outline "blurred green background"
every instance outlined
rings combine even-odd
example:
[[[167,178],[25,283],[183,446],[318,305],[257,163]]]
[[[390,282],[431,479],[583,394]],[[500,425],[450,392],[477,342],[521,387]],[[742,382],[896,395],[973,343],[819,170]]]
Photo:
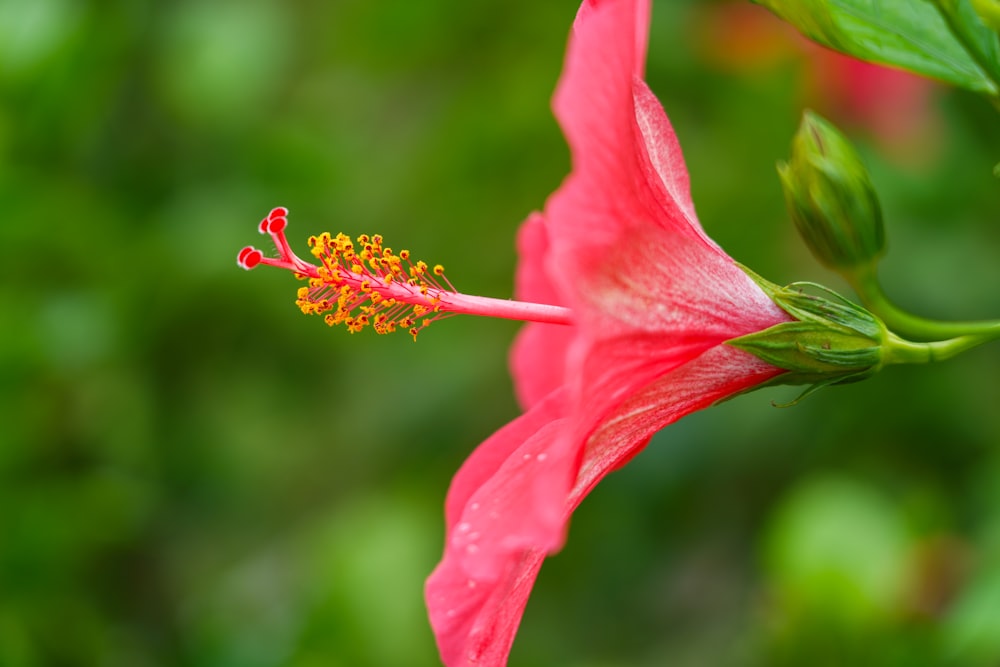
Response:
[[[480,441],[517,413],[505,362],[517,324],[460,317],[436,324],[414,344],[408,336],[349,335],[296,312],[293,279],[279,271],[240,272],[234,261],[240,247],[261,241],[255,224],[273,205],[289,206],[293,246],[316,232],[376,233],[431,263],[441,262],[464,292],[510,295],[516,227],[558,185],[568,169],[568,154],[548,106],[578,1],[246,0],[0,0],[0,666],[319,667],[439,664],[422,603],[422,583],[441,553],[443,498],[452,473]],[[794,389],[762,390],[688,418],[659,434],[645,453],[604,482],[576,514],[568,546],[543,569],[510,662],[522,666],[998,665],[1000,657],[1000,344],[933,367],[894,368],[862,384],[826,390],[791,409],[770,407],[795,396]],[[674,122],[689,163],[696,206],[707,230],[735,257],[775,281],[812,279],[844,287],[809,258],[786,218],[773,162],[785,156],[804,103],[832,117],[860,142],[884,202],[891,248],[883,270],[889,294],[923,315],[966,318],[1000,316],[1000,183],[990,173],[1000,154],[998,115],[983,99],[942,88],[930,89],[917,131],[889,143],[861,118],[840,113],[840,93],[798,40],[761,31],[758,58],[739,50],[756,21],[722,29],[733,8],[708,1],[656,1],[647,78]]]

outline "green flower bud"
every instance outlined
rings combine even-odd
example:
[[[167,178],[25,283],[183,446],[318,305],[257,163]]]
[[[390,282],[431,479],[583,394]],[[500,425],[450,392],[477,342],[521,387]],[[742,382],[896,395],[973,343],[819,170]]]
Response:
[[[812,253],[822,263],[833,270],[849,270],[875,262],[886,250],[881,208],[867,170],[850,142],[831,124],[808,110],[793,141],[791,160],[777,165],[790,216]]]
[[[887,351],[891,345],[889,332],[878,318],[860,306],[821,286],[810,283],[795,283],[786,287],[780,287],[743,268],[756,281],[774,302],[795,319],[751,334],[729,340],[728,343],[788,372],[775,379],[778,384],[812,384],[805,394],[825,386],[862,380],[878,372],[887,360]],[[804,292],[807,286],[823,292],[826,296],[817,296]]]

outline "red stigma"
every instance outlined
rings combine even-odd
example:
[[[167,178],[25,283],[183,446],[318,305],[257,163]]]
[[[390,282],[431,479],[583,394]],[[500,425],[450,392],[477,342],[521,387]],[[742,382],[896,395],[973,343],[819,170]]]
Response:
[[[247,270],[251,269],[258,265],[263,260],[263,255],[261,251],[251,246],[246,246],[238,254],[237,262],[239,266]]]
[[[287,224],[287,218],[283,216],[277,217],[269,216],[265,222],[267,223],[267,233],[272,234],[277,234],[283,231]]]

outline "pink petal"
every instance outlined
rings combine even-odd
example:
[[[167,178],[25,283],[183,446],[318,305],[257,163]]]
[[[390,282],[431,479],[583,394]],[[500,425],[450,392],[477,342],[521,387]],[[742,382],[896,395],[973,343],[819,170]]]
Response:
[[[484,584],[469,578],[452,561],[451,555],[447,553],[428,581],[426,591],[431,624],[435,632],[442,661],[446,667],[472,666],[501,667],[506,666],[508,656],[536,577],[547,553],[539,549],[532,549],[516,554],[512,554],[505,570],[498,580]]]
[[[583,441],[625,401],[651,383],[664,381],[675,371],[731,338],[767,328],[789,319],[732,261],[706,261],[703,244],[696,239],[675,235],[661,228],[651,227],[628,237],[607,253],[603,264],[579,280],[576,315],[581,333],[571,346],[565,381],[572,406],[571,419],[575,437]]]
[[[654,221],[682,234],[693,234],[712,248],[717,249],[716,244],[704,232],[697,218],[691,198],[689,176],[680,145],[672,126],[661,104],[643,80],[636,78],[633,82],[633,102],[635,106],[635,120],[639,135],[636,139],[640,145],[639,154],[644,157],[644,177],[652,193],[657,197],[662,215]]]
[[[426,593],[431,621],[444,662],[448,667],[479,665],[504,666],[532,587],[545,556],[559,545],[545,542],[533,545],[523,541],[525,533],[519,514],[530,524],[532,511],[520,496],[538,489],[538,456],[525,460],[521,454],[547,445],[553,455],[560,446],[559,432],[567,425],[561,420],[545,423],[545,410],[553,405],[546,399],[537,410],[512,422],[480,447],[482,460],[495,461],[497,452],[507,455],[502,464],[483,466],[495,476],[482,482],[478,493],[456,492],[454,485],[449,497],[449,515],[457,517],[458,523],[449,522],[449,539],[444,558],[427,582]],[[560,533],[571,513],[602,478],[640,452],[654,432],[691,412],[766,381],[782,372],[741,351],[721,344],[632,395],[585,443],[574,443],[562,449],[586,452],[572,491],[564,492],[557,517]],[[480,534],[475,542],[491,551],[489,568],[477,571],[478,563],[471,561],[464,549],[473,542],[461,538],[484,529],[494,532],[487,538]],[[481,521],[492,511],[503,517],[502,521]],[[525,442],[514,443],[514,437],[526,436]],[[452,506],[464,498],[464,508]],[[468,474],[464,467],[459,477]]]
[[[447,533],[444,558],[429,578],[425,592],[432,625],[446,665],[503,664],[534,579],[543,556],[561,547],[565,529],[566,501],[578,464],[576,445],[566,440],[561,410],[566,400],[558,391],[487,439],[470,457],[455,476],[446,501]]]
[[[691,203],[688,174],[677,139],[661,105],[635,73],[641,70],[648,17],[648,2],[625,1],[585,5],[578,17],[553,105],[572,149],[573,173],[547,203],[548,274],[565,303],[579,312],[582,327],[588,317],[601,322],[602,337],[610,337],[604,326],[608,314],[624,326],[648,331],[669,330],[680,336],[696,331],[704,333],[712,345],[725,328],[706,331],[752,305],[772,310],[762,292],[702,230]]]
[[[688,175],[677,139],[661,105],[635,73],[641,70],[649,4],[625,0],[611,3],[587,4],[578,17],[554,105],[573,152],[573,173],[547,203],[545,217],[550,251],[545,266],[563,301],[572,308],[581,333],[571,346],[566,380],[574,406],[576,435],[585,439],[603,417],[632,392],[730,338],[768,327],[788,319],[744,272],[702,231],[691,201]]]
[[[564,417],[565,399],[561,393],[555,393],[498,431],[476,448],[456,473],[449,488],[446,500],[446,525],[449,530],[457,523],[473,495],[477,493],[487,481],[494,477],[505,462],[523,443],[533,436],[544,426]]]
[[[566,352],[576,331],[576,326],[537,324],[523,326],[511,350],[510,362],[516,395],[525,411],[563,384]],[[559,305],[563,305],[544,269],[543,262],[548,252],[548,241],[544,218],[541,214],[534,213],[524,222],[518,234],[518,245],[519,260],[515,281],[515,298],[522,301]]]
[[[676,232],[706,239],[695,216],[690,197],[687,172],[674,134],[664,113],[641,81],[649,16],[649,2],[626,0],[582,7],[573,30],[564,70],[552,104],[572,151],[573,171],[562,188],[552,197],[546,209],[553,245],[563,259],[587,249],[598,252],[633,227],[651,224],[668,226]]]
[[[645,35],[649,9],[648,2],[625,1],[611,2],[585,2],[578,14],[571,37],[564,67],[553,101],[553,107],[571,149],[573,170],[565,185],[572,183],[577,190],[590,190],[593,215],[576,220],[550,220],[550,238],[575,237],[581,245],[604,245],[612,241],[623,229],[612,226],[612,222],[623,222],[633,213],[635,177],[640,167],[634,149],[635,115],[632,106],[632,81],[641,72],[644,55],[637,52],[637,33]],[[554,203],[550,200],[547,213]]]
[[[604,476],[626,463],[641,450],[651,436],[668,425],[691,413],[769,381],[784,372],[743,351],[724,344],[712,348],[693,360],[636,392],[616,408],[590,437],[571,498],[571,507],[577,505]]]

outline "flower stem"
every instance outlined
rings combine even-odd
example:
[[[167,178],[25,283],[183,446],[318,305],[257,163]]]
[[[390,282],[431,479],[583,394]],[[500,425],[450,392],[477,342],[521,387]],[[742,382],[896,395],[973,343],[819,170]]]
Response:
[[[961,336],[945,340],[929,342],[914,342],[903,339],[889,332],[889,337],[884,346],[884,354],[883,361],[884,365],[911,363],[928,363],[946,360],[957,355],[962,352],[994,339],[997,336],[985,335],[971,335]]]
[[[845,273],[845,277],[859,296],[864,305],[882,319],[888,328],[902,335],[919,339],[946,342],[950,339],[974,338],[977,345],[1000,337],[1000,321],[956,321],[948,322],[929,319],[911,314],[892,303],[884,293],[879,284],[875,267],[872,265],[849,273]]]

